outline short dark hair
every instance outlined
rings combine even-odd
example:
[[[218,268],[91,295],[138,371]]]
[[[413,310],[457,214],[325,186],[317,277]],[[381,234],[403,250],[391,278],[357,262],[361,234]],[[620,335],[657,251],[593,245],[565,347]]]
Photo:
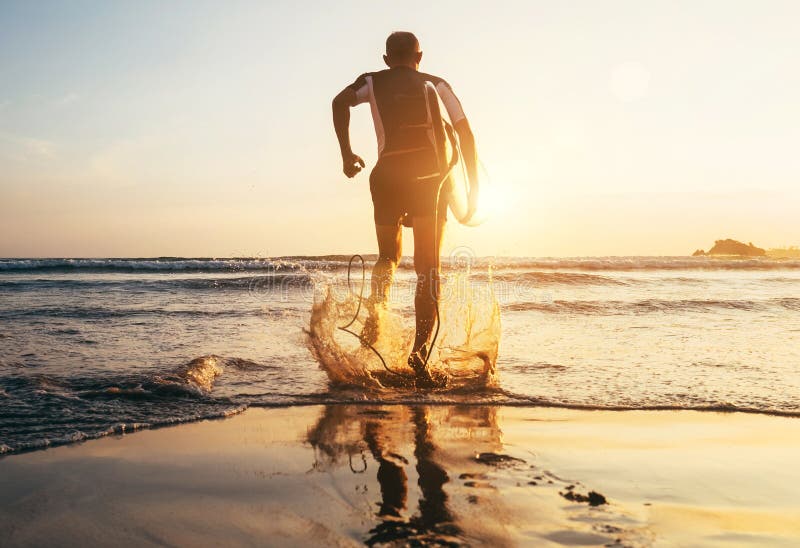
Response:
[[[390,34],[386,41],[386,56],[392,60],[401,61],[412,61],[419,50],[419,42],[417,38],[413,33],[404,31],[395,31]]]

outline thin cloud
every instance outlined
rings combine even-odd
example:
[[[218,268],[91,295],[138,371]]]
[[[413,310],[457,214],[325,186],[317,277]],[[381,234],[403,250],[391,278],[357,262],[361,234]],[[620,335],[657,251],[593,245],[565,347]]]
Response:
[[[74,92],[71,92],[57,99],[54,104],[61,107],[69,105],[79,100],[80,99],[80,95]]]
[[[56,146],[54,142],[48,140],[30,137],[7,134],[0,134],[0,151],[5,155],[18,160],[49,158],[54,157]]]

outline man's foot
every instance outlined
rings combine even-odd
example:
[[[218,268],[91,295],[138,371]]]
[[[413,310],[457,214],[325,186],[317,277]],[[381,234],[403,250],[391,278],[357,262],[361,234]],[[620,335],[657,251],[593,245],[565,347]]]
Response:
[[[414,371],[415,376],[414,380],[416,389],[431,389],[446,386],[446,378],[437,375],[435,379],[426,364],[426,359],[428,352],[425,346],[411,353],[408,359],[408,364]]]

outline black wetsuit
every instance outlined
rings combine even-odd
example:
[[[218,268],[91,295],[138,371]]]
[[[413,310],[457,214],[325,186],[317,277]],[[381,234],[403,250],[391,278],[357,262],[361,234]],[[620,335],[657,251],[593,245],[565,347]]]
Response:
[[[405,215],[412,217],[423,217],[433,215],[439,183],[442,176],[442,167],[430,121],[429,97],[425,90],[427,81],[435,89],[453,124],[465,118],[461,105],[449,85],[443,79],[417,71],[409,67],[400,66],[378,72],[363,74],[349,87],[356,92],[357,103],[370,102],[378,142],[379,158],[370,176],[370,186],[374,208],[374,217],[376,225],[397,225]],[[447,200],[440,198],[439,218],[445,218]],[[439,116],[437,105],[434,116]]]

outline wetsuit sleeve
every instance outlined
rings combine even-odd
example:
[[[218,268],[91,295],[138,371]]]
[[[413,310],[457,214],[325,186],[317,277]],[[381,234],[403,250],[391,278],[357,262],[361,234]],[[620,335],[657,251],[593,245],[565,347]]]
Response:
[[[367,82],[367,76],[369,76],[369,73],[365,73],[360,76],[351,84],[347,87],[355,91],[356,93],[356,105],[369,101],[369,86]]]
[[[440,80],[436,85],[436,89],[447,111],[451,123],[455,124],[466,117],[460,102],[447,82]]]

